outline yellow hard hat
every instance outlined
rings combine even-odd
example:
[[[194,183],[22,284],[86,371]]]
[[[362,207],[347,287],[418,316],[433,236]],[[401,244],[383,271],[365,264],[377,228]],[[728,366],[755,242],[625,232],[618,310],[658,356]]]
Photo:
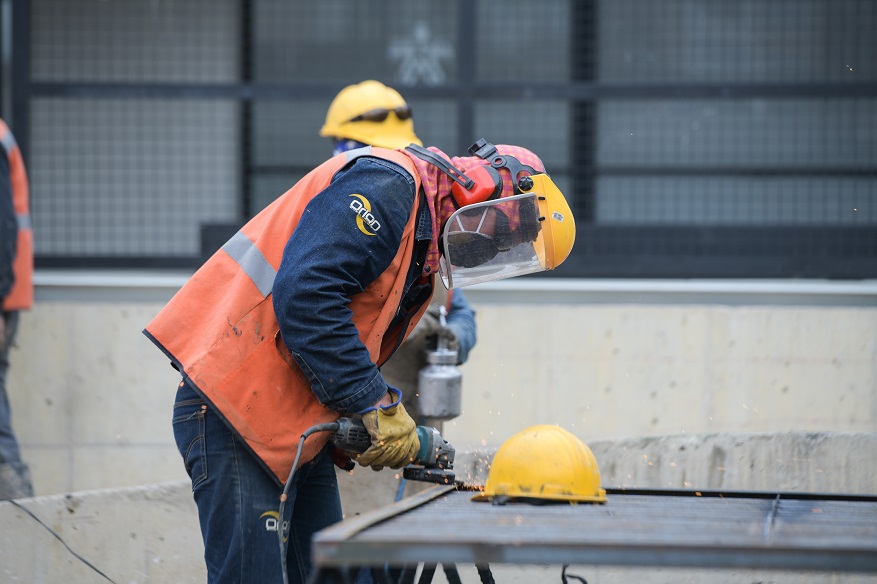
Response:
[[[557,426],[549,425],[535,425],[510,437],[497,451],[492,460],[484,491],[471,499],[475,501],[503,502],[510,499],[580,502],[606,502],[605,490],[601,486],[600,472],[595,458],[589,447],[573,434]]]
[[[524,192],[537,192],[537,203],[540,217],[544,217],[542,228],[538,234],[535,247],[538,259],[544,270],[551,270],[560,265],[570,254],[574,244],[576,231],[574,218],[568,203],[562,193],[546,173],[530,175],[533,187]]]
[[[343,88],[336,96],[328,109],[325,123],[320,130],[320,136],[353,140],[375,146],[392,149],[403,148],[411,144],[423,145],[415,133],[410,108],[399,92],[375,80],[369,80]]]

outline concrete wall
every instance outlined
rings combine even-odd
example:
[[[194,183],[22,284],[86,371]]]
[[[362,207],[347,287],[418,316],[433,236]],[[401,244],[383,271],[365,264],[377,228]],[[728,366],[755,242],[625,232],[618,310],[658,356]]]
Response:
[[[479,343],[464,371],[464,413],[446,424],[443,433],[458,449],[457,473],[470,483],[483,482],[493,450],[515,431],[537,423],[557,423],[583,438],[596,454],[605,486],[877,493],[877,283],[663,282],[523,282],[467,290],[478,312]],[[0,582],[92,584],[106,580],[72,554],[47,528],[117,583],[204,582],[203,548],[189,486],[173,442],[169,418],[178,375],[140,331],[186,278],[182,275],[38,273],[37,308],[23,316],[18,345],[13,351],[10,390],[15,426],[34,476],[37,498],[17,501],[46,525],[12,503],[0,503]],[[570,568],[593,583],[638,582],[871,582],[871,576],[647,569],[583,566]],[[358,468],[350,475],[338,471],[346,513],[350,516],[390,504],[397,495],[398,474]],[[498,582],[560,581],[559,567],[493,567]],[[477,581],[477,576],[461,566],[463,581]],[[424,488],[409,482],[406,494]]]
[[[179,375],[139,331],[158,309],[159,304],[113,303],[45,302],[21,317],[18,343],[11,356],[9,388],[14,428],[22,445],[22,455],[30,467],[36,495],[155,483],[186,477],[173,441],[171,426],[171,410]]]
[[[611,305],[548,305],[536,311],[528,305],[486,305],[479,310],[479,330],[484,332],[472,365],[464,370],[463,415],[447,424],[448,436],[469,444],[495,444],[516,431],[536,423],[557,423],[586,440],[686,433],[791,431],[795,430],[871,432],[877,430],[877,313],[874,308],[838,307],[688,305]]]
[[[804,431],[877,432],[877,282],[579,282],[527,279],[466,289],[477,312],[480,339],[463,370],[463,414],[444,424],[443,434],[461,451],[497,446],[515,431],[539,423],[557,423],[589,442],[613,438],[716,433]],[[140,331],[184,281],[186,275],[52,273],[38,273],[36,308],[22,316],[17,347],[13,348],[9,385],[14,424],[39,495],[148,484],[186,478],[171,435],[171,410],[178,374]]]

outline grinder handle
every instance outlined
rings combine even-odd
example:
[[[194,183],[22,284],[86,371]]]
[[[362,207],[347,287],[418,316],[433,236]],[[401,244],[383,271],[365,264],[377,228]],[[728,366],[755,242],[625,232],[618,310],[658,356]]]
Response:
[[[338,429],[331,434],[330,440],[335,447],[343,451],[347,452],[360,454],[366,451],[371,445],[371,437],[360,418],[350,418],[342,417],[337,420],[338,425]]]
[[[332,433],[330,440],[335,447],[345,452],[362,454],[371,446],[371,438],[360,418],[351,418],[343,417],[338,420],[338,429]],[[426,466],[435,466],[438,452],[435,447],[441,438],[436,429],[422,426],[417,426],[416,430],[419,443],[419,448],[414,463]]]

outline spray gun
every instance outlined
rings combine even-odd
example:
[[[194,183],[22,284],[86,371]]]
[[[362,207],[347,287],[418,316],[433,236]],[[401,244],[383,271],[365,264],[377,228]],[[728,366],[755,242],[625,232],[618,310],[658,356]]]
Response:
[[[447,311],[444,306],[439,306],[439,332],[436,350],[426,352],[427,365],[419,371],[418,380],[418,406],[422,417],[438,420],[449,420],[461,415],[461,392],[462,374],[456,365],[458,360],[458,352],[448,347],[448,340],[451,330],[446,320]]]
[[[455,450],[439,433],[434,427],[417,426],[416,430],[420,446],[413,462],[402,470],[404,479],[445,484],[453,484],[455,480],[453,469]],[[362,453],[371,446],[371,438],[360,418],[341,418],[335,422],[339,428],[333,432],[329,440],[340,450],[353,453]],[[345,470],[352,470],[352,466]]]

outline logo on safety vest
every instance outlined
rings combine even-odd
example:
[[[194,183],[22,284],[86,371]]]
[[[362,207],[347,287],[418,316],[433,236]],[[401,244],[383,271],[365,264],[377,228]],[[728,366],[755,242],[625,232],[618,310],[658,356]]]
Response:
[[[371,212],[371,204],[365,197],[359,194],[352,194],[349,196],[354,197],[349,206],[356,214],[356,223],[359,230],[363,233],[370,236],[374,236],[381,226],[380,222],[377,220]]]

